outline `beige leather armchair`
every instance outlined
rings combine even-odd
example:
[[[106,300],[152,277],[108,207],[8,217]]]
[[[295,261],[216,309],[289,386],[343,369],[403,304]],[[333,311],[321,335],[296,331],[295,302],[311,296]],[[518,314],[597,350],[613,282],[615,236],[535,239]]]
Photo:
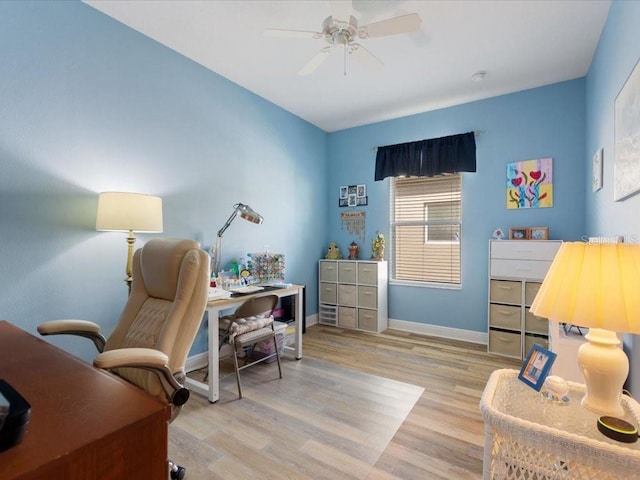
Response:
[[[56,320],[43,323],[38,328],[40,335],[69,334],[82,336],[92,340],[100,353],[94,358],[94,366],[111,371],[171,405],[171,421],[176,417],[181,407],[189,398],[189,391],[184,385],[186,359],[205,312],[210,276],[210,259],[207,253],[200,249],[198,242],[189,240],[157,238],[149,241],[135,252],[133,259],[133,279],[130,295],[114,330],[107,340],[103,335],[99,325],[87,320]],[[185,469],[170,462],[172,480],[184,478]]]

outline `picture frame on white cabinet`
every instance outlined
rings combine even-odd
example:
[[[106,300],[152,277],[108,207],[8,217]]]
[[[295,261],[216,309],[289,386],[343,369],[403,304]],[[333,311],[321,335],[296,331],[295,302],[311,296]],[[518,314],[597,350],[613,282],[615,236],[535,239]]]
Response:
[[[549,240],[549,227],[529,227],[529,233],[528,238],[531,240]]]

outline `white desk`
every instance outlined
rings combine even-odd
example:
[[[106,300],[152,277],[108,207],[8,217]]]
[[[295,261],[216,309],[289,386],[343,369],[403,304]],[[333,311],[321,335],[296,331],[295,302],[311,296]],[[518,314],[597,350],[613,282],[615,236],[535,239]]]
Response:
[[[295,307],[293,314],[295,319],[295,346],[285,346],[285,351],[294,351],[296,359],[302,359],[302,332],[304,292],[304,287],[300,285],[293,285],[289,287],[280,289],[260,291],[253,294],[209,302],[207,306],[208,318],[208,367],[209,371],[207,384],[188,377],[185,383],[194,392],[207,396],[208,400],[213,403],[219,400],[219,366],[218,333],[220,311],[236,308],[248,299],[268,295],[277,295],[279,298],[293,296]]]

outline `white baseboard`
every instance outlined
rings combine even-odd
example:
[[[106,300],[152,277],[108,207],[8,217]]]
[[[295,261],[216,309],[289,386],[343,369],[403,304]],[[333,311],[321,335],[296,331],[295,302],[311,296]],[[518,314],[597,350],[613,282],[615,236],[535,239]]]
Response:
[[[307,316],[306,319],[306,326],[310,326],[313,325],[318,324],[318,314],[314,314],[310,316]]]
[[[487,333],[435,325],[419,323],[393,319],[389,319],[389,328],[414,333],[464,341],[472,343],[487,345],[488,341],[488,337]]]
[[[188,357],[185,363],[185,370],[187,373],[196,370],[206,367],[208,364],[208,353],[207,351]]]
[[[487,345],[488,341],[488,337],[487,333],[421,323],[405,321],[401,320],[389,319],[389,328],[402,331],[456,340],[464,341],[477,344]],[[206,367],[208,362],[208,356],[207,351],[188,357],[185,366],[186,373]],[[318,314],[314,314],[306,317],[306,327],[318,324]]]
[[[208,364],[208,353],[205,351],[188,357],[185,363],[185,370],[187,373],[206,367]],[[306,326],[314,325],[318,323],[318,314],[314,314],[306,317]]]

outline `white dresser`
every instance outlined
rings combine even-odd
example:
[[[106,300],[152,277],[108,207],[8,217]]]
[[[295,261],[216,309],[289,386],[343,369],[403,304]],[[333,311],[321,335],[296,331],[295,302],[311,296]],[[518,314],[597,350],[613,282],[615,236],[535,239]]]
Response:
[[[388,328],[387,279],[387,261],[332,260],[319,260],[319,324],[332,325],[350,329],[356,329],[380,333]]]
[[[529,308],[562,242],[561,241],[493,240],[489,242],[489,253],[488,352],[520,359],[525,357],[532,345],[536,343],[548,349],[549,328],[547,319],[536,316],[529,312]]]

